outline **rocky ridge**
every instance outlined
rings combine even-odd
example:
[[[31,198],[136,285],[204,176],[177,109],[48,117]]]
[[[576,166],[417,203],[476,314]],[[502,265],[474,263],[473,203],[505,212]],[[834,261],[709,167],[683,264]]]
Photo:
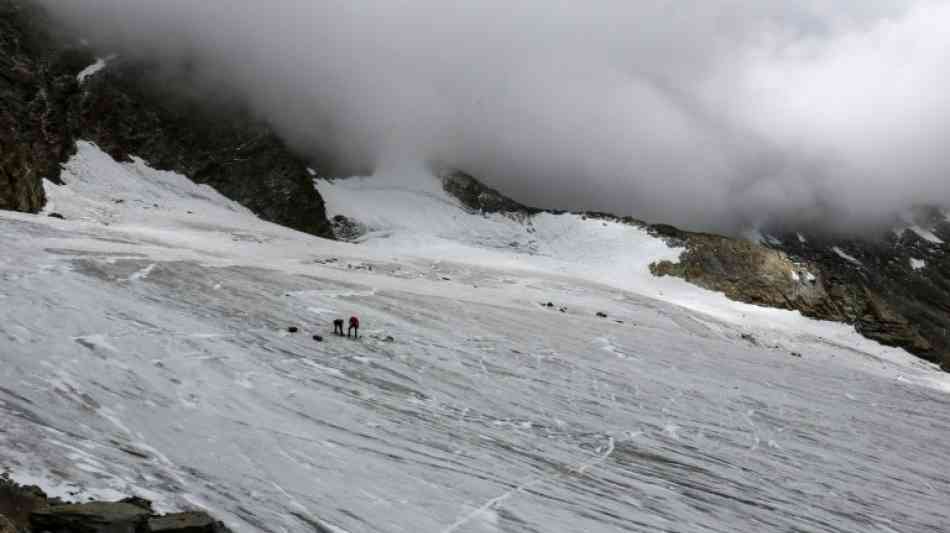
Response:
[[[685,249],[678,262],[663,261],[650,266],[656,276],[674,276],[745,303],[797,311],[808,317],[851,324],[864,336],[886,345],[903,348],[950,371],[950,253],[950,225],[944,215],[931,212],[924,224],[931,229],[923,232],[929,240],[908,228],[876,236],[802,234],[798,232],[774,230],[760,242],[712,234],[684,231],[668,225],[650,224],[633,218],[586,212],[579,215],[634,225]],[[444,189],[473,212],[498,213],[524,220],[544,211],[517,203],[465,173],[456,171],[440,173]]]

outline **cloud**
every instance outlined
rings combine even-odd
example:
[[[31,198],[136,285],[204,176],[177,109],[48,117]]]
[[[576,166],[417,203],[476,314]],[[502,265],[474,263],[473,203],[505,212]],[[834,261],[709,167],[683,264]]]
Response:
[[[721,0],[553,2],[549,0],[502,1],[368,0],[69,0],[43,3],[107,49],[173,63],[187,61],[207,85],[245,100],[298,149],[334,154],[351,168],[399,171],[433,161],[461,167],[527,203],[543,206],[605,210],[695,228],[725,230],[771,218],[865,224],[917,203],[950,203],[949,163],[942,150],[950,136],[950,36],[950,6],[930,0]]]

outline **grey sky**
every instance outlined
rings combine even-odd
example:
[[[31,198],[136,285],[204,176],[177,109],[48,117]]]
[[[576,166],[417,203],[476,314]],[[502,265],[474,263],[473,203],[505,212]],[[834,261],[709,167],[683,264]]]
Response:
[[[835,221],[863,223],[916,203],[950,203],[949,161],[944,152],[950,133],[950,5],[934,0],[668,0],[508,1],[228,0],[45,0],[47,6],[108,47],[124,53],[195,62],[199,76],[219,90],[238,95],[301,150],[330,151],[354,165],[392,171],[434,161],[463,168],[520,199],[540,206],[599,209],[692,227],[724,230],[771,215],[802,217],[834,215]]]

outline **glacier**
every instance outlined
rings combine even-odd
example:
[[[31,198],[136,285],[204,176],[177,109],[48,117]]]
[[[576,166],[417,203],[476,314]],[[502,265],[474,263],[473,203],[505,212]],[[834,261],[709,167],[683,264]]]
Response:
[[[344,214],[368,228],[356,244],[324,240],[265,222],[212,189],[137,161],[117,163],[91,143],[80,142],[58,185],[47,183],[48,207],[66,220],[0,211],[0,469],[63,496],[113,498],[133,494],[154,500],[160,510],[205,508],[237,531],[423,532],[644,531],[940,531],[950,523],[945,497],[950,493],[950,379],[931,364],[860,337],[849,326],[808,320],[797,313],[744,305],[672,278],[653,278],[647,266],[681,252],[637,227],[569,214],[543,214],[527,219],[468,212],[422,172],[316,182],[330,214]],[[359,314],[364,330],[359,341],[330,335],[332,318]]]

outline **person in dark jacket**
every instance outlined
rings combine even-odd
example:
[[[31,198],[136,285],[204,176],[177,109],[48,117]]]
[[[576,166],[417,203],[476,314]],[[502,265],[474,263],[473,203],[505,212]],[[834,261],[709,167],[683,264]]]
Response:
[[[354,335],[355,338],[358,338],[359,320],[356,316],[351,316],[349,320],[349,327],[347,331],[347,337],[349,337],[351,332],[355,332]]]
[[[341,317],[340,319],[334,319],[334,334],[340,335],[340,336],[344,335],[344,321]]]

